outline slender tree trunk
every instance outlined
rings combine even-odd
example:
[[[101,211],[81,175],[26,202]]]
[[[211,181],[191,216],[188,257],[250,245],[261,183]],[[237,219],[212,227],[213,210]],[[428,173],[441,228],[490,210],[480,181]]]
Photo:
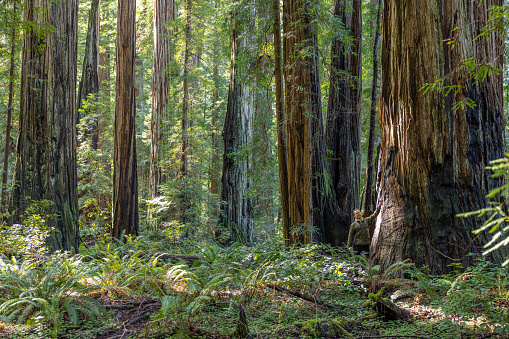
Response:
[[[274,38],[274,50],[275,60],[274,69],[275,77],[276,109],[277,129],[278,151],[278,159],[280,186],[281,203],[283,234],[287,246],[290,245],[289,241],[290,237],[289,228],[289,210],[288,179],[287,151],[286,146],[287,142],[286,135],[286,124],[284,90],[283,85],[284,80],[283,75],[283,59],[281,47],[281,35],[280,12],[280,0],[273,0],[273,6],[274,26],[273,30]]]
[[[184,61],[183,78],[183,100],[182,109],[181,130],[182,134],[181,139],[180,170],[179,174],[182,180],[180,203],[181,222],[186,223],[189,204],[187,181],[188,171],[188,155],[189,139],[188,135],[190,114],[190,96],[189,73],[191,61],[191,20],[192,0],[186,0],[186,16],[184,29],[185,33]]]
[[[101,102],[109,102],[111,96],[110,92],[111,92],[109,84],[111,77],[110,66],[111,60],[109,48],[105,45],[105,52],[99,54],[99,69],[98,73],[99,83],[99,87],[101,91]],[[98,119],[98,129],[97,133],[98,143],[98,148],[100,149],[104,147],[104,141],[102,137],[107,126],[108,117],[106,116],[109,112],[108,108],[101,108]]]
[[[12,125],[11,125],[14,88],[15,63],[16,49],[17,27],[13,24],[11,35],[10,71],[9,72],[9,92],[7,113],[5,145],[3,166],[2,179],[2,186],[1,203],[0,203],[3,213],[7,212],[7,191],[8,165],[11,146],[11,131]],[[18,7],[15,0],[13,3],[13,17],[17,16]]]
[[[343,0],[334,0],[334,15],[341,19],[345,29],[349,31],[353,39],[353,44],[349,46],[341,39],[337,38],[333,43],[332,50],[331,73],[326,133],[327,141],[327,148],[330,152],[328,163],[331,174],[331,180],[339,206],[348,216],[343,224],[337,225],[333,231],[327,237],[327,242],[337,246],[346,242],[353,209],[359,207],[361,156],[360,138],[361,130],[362,56],[362,0],[347,1]]]
[[[153,67],[152,94],[151,132],[150,183],[149,190],[149,194],[152,199],[159,195],[158,188],[160,184],[163,170],[161,163],[163,154],[161,148],[165,142],[166,136],[163,132],[163,122],[168,115],[166,111],[166,106],[169,100],[169,80],[167,74],[167,69],[169,64],[172,60],[170,35],[171,31],[166,28],[167,24],[175,20],[174,5],[173,0],[154,0],[154,44]]]
[[[92,0],[89,16],[87,35],[82,72],[82,78],[79,84],[78,93],[78,112],[77,122],[79,123],[81,118],[85,117],[85,114],[79,112],[83,107],[83,101],[88,99],[90,94],[97,94],[99,90],[98,65],[98,48],[99,28],[98,24],[99,18],[99,14],[100,0]],[[87,126],[86,130],[84,134],[84,138],[91,137],[92,141],[91,145],[92,149],[97,149],[98,136],[97,133],[97,118],[93,117],[92,121],[89,122],[91,126]],[[90,111],[86,113],[91,113]]]
[[[226,244],[237,241],[246,244],[252,244],[253,221],[252,216],[253,212],[251,201],[245,196],[249,188],[249,182],[247,176],[248,160],[244,158],[235,158],[234,154],[242,150],[248,143],[251,138],[252,121],[254,114],[254,94],[251,88],[245,82],[244,75],[239,70],[238,61],[239,53],[245,49],[246,45],[244,38],[239,36],[239,30],[238,13],[234,13],[234,28],[232,33],[230,86],[228,96],[228,103],[223,133],[224,148],[221,198],[222,202],[219,223],[231,233],[227,239],[219,239]]]
[[[26,0],[24,19],[34,23],[40,27],[52,26],[53,30],[44,36],[35,30],[27,29],[24,33],[24,45],[22,59],[21,92],[19,131],[13,195],[13,205],[18,216],[23,213],[29,201],[51,200],[53,204],[48,213],[54,215],[47,223],[54,230],[50,234],[49,245],[54,250],[78,251],[78,227],[77,173],[76,156],[76,132],[75,125],[77,112],[76,101],[77,21],[77,1],[67,0],[55,3],[39,0]]]
[[[372,88],[371,97],[370,120],[370,124],[368,142],[368,149],[366,171],[366,182],[364,200],[364,207],[366,210],[370,210],[374,207],[376,199],[376,192],[373,191],[374,182],[373,177],[373,159],[375,136],[376,111],[378,95],[378,53],[380,38],[381,37],[380,30],[382,3],[383,0],[378,0],[378,7],[377,16],[374,39],[373,56],[373,67]]]
[[[220,193],[221,163],[220,162],[220,147],[219,124],[219,109],[218,105],[219,97],[219,68],[217,58],[214,61],[213,75],[214,79],[214,87],[212,109],[212,119],[211,124],[212,130],[211,134],[212,146],[212,155],[210,173],[210,192],[218,197]],[[213,216],[216,220],[219,216],[219,206],[213,206]]]
[[[501,69],[503,48],[501,37],[492,33],[489,40],[484,37],[474,40],[488,20],[488,8],[492,5],[503,5],[501,0],[474,2],[469,0],[439,1],[413,1],[385,0],[382,46],[382,85],[380,103],[380,114],[382,130],[381,176],[377,184],[383,203],[373,236],[371,264],[379,263],[383,269],[396,262],[408,257],[418,265],[427,265],[432,274],[441,274],[449,270],[451,262],[470,264],[468,253],[482,250],[486,234],[474,238],[472,232],[481,221],[476,218],[456,218],[458,213],[484,208],[487,204],[485,196],[494,183],[486,169],[489,161],[502,157],[504,149],[504,128],[502,75],[493,75],[475,84],[461,66],[465,59],[473,58],[476,63],[488,63]],[[449,94],[419,91],[422,85],[446,77],[445,85],[459,85],[463,88],[456,94]],[[466,98],[473,100],[476,106],[453,109],[454,102]],[[502,260],[496,252],[494,261]],[[454,40],[455,48],[447,43]]]
[[[136,147],[136,131],[135,127],[136,109],[135,82],[135,46],[136,32],[135,28],[136,10],[136,0],[119,0],[118,5],[116,61],[117,76],[116,85],[116,99],[114,133],[114,157],[113,162],[114,166],[113,179],[113,221],[112,236],[119,239],[124,231],[127,234],[138,235],[139,229],[137,172]]]

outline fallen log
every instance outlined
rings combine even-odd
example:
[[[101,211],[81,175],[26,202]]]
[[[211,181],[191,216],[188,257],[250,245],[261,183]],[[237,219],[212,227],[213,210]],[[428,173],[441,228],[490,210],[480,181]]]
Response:
[[[408,312],[401,308],[395,305],[394,303],[380,299],[373,303],[373,308],[377,313],[379,317],[384,317],[388,320],[406,320],[410,317]]]
[[[292,291],[283,287],[275,285],[270,284],[266,284],[266,286],[275,290],[288,294],[292,296],[297,297],[310,302],[313,303],[318,304],[318,305],[330,308],[342,308],[355,309],[355,308],[347,305],[335,304],[331,304],[323,302],[314,297],[309,296],[295,291]]]

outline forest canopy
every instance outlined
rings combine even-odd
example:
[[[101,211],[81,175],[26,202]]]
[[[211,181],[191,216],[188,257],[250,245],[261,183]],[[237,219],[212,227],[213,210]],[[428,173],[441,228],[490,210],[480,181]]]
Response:
[[[509,232],[507,211],[508,189],[506,36],[509,8],[503,0],[400,1],[396,0],[5,0],[0,2],[0,104],[3,163],[0,209],[0,335],[32,335],[34,330],[10,325],[29,325],[53,338],[84,330],[86,323],[100,322],[102,330],[90,331],[90,337],[115,338],[117,324],[129,325],[129,335],[151,337],[168,335],[225,337],[352,337],[393,335],[368,324],[368,314],[405,321],[422,316],[421,302],[436,306],[438,325],[416,324],[418,338],[458,336],[507,335]],[[263,296],[287,324],[250,323]],[[235,316],[222,330],[198,326],[205,311]],[[292,318],[290,300],[296,300],[323,315],[313,323]]]

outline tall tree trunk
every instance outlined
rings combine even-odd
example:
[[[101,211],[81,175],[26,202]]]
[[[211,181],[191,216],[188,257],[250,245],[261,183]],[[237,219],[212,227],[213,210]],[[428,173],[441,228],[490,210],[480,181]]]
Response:
[[[77,251],[79,242],[78,227],[77,173],[76,156],[76,132],[75,125],[77,112],[76,101],[77,21],[77,0],[66,0],[55,3],[39,0],[26,0],[24,20],[32,22],[39,27],[50,25],[54,28],[44,36],[35,30],[26,29],[24,33],[24,43],[22,59],[21,92],[21,102],[13,200],[13,205],[18,216],[24,212],[29,200],[38,201],[43,199],[52,201],[53,205],[47,213],[55,215],[47,223],[53,230],[50,234],[49,244],[52,249]]]
[[[152,93],[151,134],[150,176],[149,194],[152,199],[159,195],[158,188],[161,182],[162,172],[162,167],[160,163],[163,155],[161,148],[165,142],[166,136],[163,132],[162,123],[168,115],[166,111],[166,106],[169,100],[169,80],[167,74],[167,68],[172,60],[170,34],[172,32],[166,28],[167,24],[175,20],[174,5],[173,0],[154,0],[154,43]]]
[[[374,39],[373,54],[373,69],[372,86],[371,97],[370,120],[370,124],[368,142],[368,149],[366,171],[366,182],[364,200],[364,207],[366,210],[370,210],[375,206],[376,194],[373,189],[374,184],[373,175],[373,159],[375,136],[376,110],[378,95],[378,59],[380,36],[381,38],[380,29],[382,2],[384,0],[378,0],[378,5],[377,16]]]
[[[192,0],[185,0],[186,12],[185,25],[184,29],[185,33],[184,61],[183,78],[183,101],[182,108],[181,131],[182,135],[181,140],[180,171],[180,175],[182,182],[180,201],[180,211],[181,215],[180,219],[182,223],[187,223],[187,216],[189,205],[188,201],[189,199],[187,190],[188,162],[188,155],[189,139],[188,135],[191,103],[190,102],[190,97],[189,72],[191,61],[191,20]]]
[[[212,104],[211,138],[212,142],[212,155],[210,171],[209,175],[210,179],[210,193],[219,197],[220,191],[221,165],[220,158],[220,147],[219,124],[219,109],[218,105],[219,97],[219,70],[217,57],[215,58],[213,68],[214,86]],[[219,206],[213,205],[213,216],[216,220],[219,216]]]
[[[12,125],[11,125],[14,88],[15,62],[16,50],[17,28],[13,21],[13,24],[11,34],[11,47],[10,60],[9,83],[9,89],[8,104],[6,122],[6,130],[5,145],[3,165],[1,202],[0,203],[3,213],[7,212],[8,208],[7,203],[7,187],[8,169],[9,157],[11,146],[11,131]],[[17,2],[13,0],[13,17],[16,17],[18,12]]]
[[[136,130],[135,126],[136,110],[135,81],[135,46],[136,32],[135,28],[136,10],[136,0],[119,0],[118,5],[116,60],[117,75],[116,80],[116,98],[114,132],[114,157],[113,162],[114,166],[113,179],[113,219],[112,236],[119,239],[124,231],[127,234],[138,235],[139,229],[137,172],[136,147]]]
[[[380,115],[382,128],[381,175],[378,185],[383,204],[373,237],[371,262],[380,264],[384,268],[409,256],[417,265],[427,265],[433,274],[441,274],[449,270],[447,265],[453,262],[469,265],[471,259],[466,254],[480,251],[486,240],[484,234],[474,239],[471,231],[477,227],[479,219],[456,218],[456,214],[486,207],[486,193],[495,183],[485,169],[489,161],[502,157],[504,148],[504,129],[502,75],[493,74],[484,81],[474,82],[461,66],[465,59],[473,58],[476,63],[488,63],[501,69],[503,50],[501,37],[492,33],[489,40],[484,37],[474,40],[488,20],[488,8],[492,5],[503,5],[501,0],[474,2],[469,0],[439,1],[413,1],[385,0],[384,5],[382,49],[382,85],[380,103]],[[461,85],[459,93],[446,96],[442,93],[418,91],[422,85],[446,77],[445,85]],[[473,100],[477,106],[453,109],[454,102],[466,98]],[[496,261],[501,260],[498,253],[493,256]],[[447,43],[454,40],[455,48]]]
[[[99,19],[99,14],[100,0],[91,0],[91,10],[90,8],[85,51],[82,72],[82,78],[79,84],[78,93],[78,112],[83,108],[83,101],[88,99],[90,94],[97,94],[99,90],[98,63],[98,59],[99,27],[98,23]],[[97,149],[98,137],[97,132],[98,128],[97,123],[97,118],[93,117],[92,121],[89,121],[90,126],[87,126],[84,135],[84,139],[91,137],[91,145],[92,149]],[[85,113],[78,113],[77,121],[79,123],[80,119],[84,117]]]
[[[299,0],[285,0],[283,11],[283,36],[285,75],[285,112],[287,116],[287,146],[288,190],[289,201],[288,208],[288,227],[284,231],[284,235],[289,234],[289,243],[294,244],[298,243],[305,244],[313,240],[325,241],[342,216],[338,208],[330,186],[324,157],[325,147],[320,95],[320,85],[318,75],[318,55],[316,34],[312,26],[312,19],[308,2]],[[318,232],[313,232],[314,227]]]
[[[230,81],[227,110],[223,132],[224,149],[221,198],[222,202],[219,223],[229,231],[230,235],[228,239],[219,239],[225,243],[229,243],[237,241],[246,244],[252,244],[253,221],[252,216],[253,212],[251,201],[245,196],[249,188],[249,182],[247,177],[248,159],[235,157],[235,153],[240,152],[248,143],[251,137],[252,121],[254,114],[254,94],[251,88],[245,82],[244,75],[239,70],[238,60],[239,54],[246,46],[245,38],[239,36],[239,30],[238,13],[234,13],[234,26],[232,35],[231,54]]]
[[[105,51],[99,54],[99,69],[98,73],[99,83],[99,87],[101,91],[101,98],[102,102],[109,102],[110,100],[111,92],[109,83],[111,79],[110,65],[111,61],[109,46],[105,46]],[[110,110],[106,107],[107,108],[101,108],[98,119],[98,129],[97,133],[98,143],[98,147],[99,149],[104,147],[104,141],[102,136],[107,126],[108,117],[106,116]]]
[[[331,72],[326,134],[327,140],[327,149],[331,152],[328,162],[333,187],[339,206],[348,216],[343,224],[337,225],[334,231],[327,238],[327,242],[337,246],[346,242],[353,209],[359,207],[361,159],[361,147],[360,142],[361,124],[362,46],[362,0],[347,1],[343,0],[334,0],[334,15],[340,18],[345,29],[349,31],[353,39],[353,44],[350,46],[339,38],[333,40],[332,51]]]
[[[288,223],[289,217],[288,175],[286,141],[286,124],[284,91],[283,84],[284,80],[283,75],[283,59],[281,47],[280,1],[281,0],[273,0],[273,16],[274,51],[275,61],[274,65],[275,83],[276,105],[277,132],[278,148],[278,159],[280,186],[281,205],[283,234],[286,243],[289,245],[290,236]]]

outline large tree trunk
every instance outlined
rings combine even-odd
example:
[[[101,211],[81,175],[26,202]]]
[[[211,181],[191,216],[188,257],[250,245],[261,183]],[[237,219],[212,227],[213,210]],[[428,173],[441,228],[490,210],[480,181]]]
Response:
[[[449,270],[447,265],[453,262],[469,265],[471,259],[466,255],[471,252],[479,252],[486,239],[484,234],[474,239],[472,232],[482,221],[475,218],[457,218],[456,214],[485,207],[487,203],[485,196],[494,183],[485,169],[490,161],[503,156],[504,144],[504,130],[502,76],[494,74],[476,85],[460,67],[465,59],[473,57],[476,63],[488,63],[501,69],[503,51],[501,38],[492,34],[489,40],[483,37],[473,41],[487,22],[489,5],[502,5],[502,0],[477,1],[459,0],[443,2],[438,0],[415,1],[385,0],[384,7],[382,54],[382,86],[380,104],[380,114],[382,130],[381,175],[378,185],[383,202],[373,238],[371,263],[381,263],[382,269],[409,256],[418,265],[427,265],[433,274],[440,274]],[[459,85],[463,88],[456,95],[419,91],[422,86],[446,76],[445,85]],[[453,109],[454,102],[466,98],[473,100],[475,107]],[[454,49],[448,42],[454,40]]]
[[[166,106],[169,100],[169,80],[167,74],[167,68],[172,60],[170,34],[172,32],[166,28],[166,25],[175,19],[174,4],[174,0],[154,0],[154,41],[153,64],[152,97],[151,130],[150,180],[149,191],[150,198],[154,198],[158,196],[158,186],[160,186],[163,169],[161,163],[164,155],[161,148],[164,144],[167,136],[163,132],[163,122],[168,115],[166,111]]]
[[[84,59],[82,70],[82,78],[79,84],[78,93],[78,110],[83,109],[83,101],[89,99],[89,95],[98,93],[99,89],[98,64],[98,47],[99,27],[98,23],[99,19],[99,10],[100,0],[92,0],[90,9]],[[84,139],[91,137],[91,145],[92,149],[97,149],[98,138],[97,129],[98,131],[97,118],[93,116],[92,121],[88,121],[89,126],[86,127],[84,135]],[[78,113],[77,122],[79,123],[80,119],[84,117],[86,113]]]
[[[238,241],[249,245],[252,241],[253,224],[252,215],[253,214],[251,201],[245,196],[249,188],[249,183],[247,175],[248,165],[248,160],[243,157],[236,157],[235,153],[241,152],[251,139],[252,127],[252,121],[254,114],[254,93],[246,82],[245,75],[239,71],[238,61],[239,53],[245,49],[246,45],[245,37],[239,37],[239,32],[237,15],[234,15],[235,25],[232,35],[231,56],[231,71],[227,110],[223,132],[224,149],[222,178],[221,211],[219,218],[219,224],[226,228],[230,234],[229,238],[220,240],[226,243]]]
[[[13,107],[14,87],[15,64],[17,37],[17,28],[15,22],[11,22],[12,26],[10,45],[11,43],[9,80],[9,89],[7,113],[5,143],[2,178],[2,189],[0,205],[3,213],[7,212],[8,208],[7,203],[7,188],[8,168],[9,158],[11,147],[11,130],[12,126],[11,123]],[[18,10],[17,2],[13,0],[13,18],[17,18]]]
[[[288,177],[287,154],[286,124],[284,90],[283,85],[284,81],[283,72],[283,61],[281,37],[280,8],[280,0],[273,0],[273,16],[274,51],[275,61],[274,66],[275,84],[276,106],[277,131],[278,151],[278,159],[280,186],[282,221],[283,234],[285,241],[288,247],[290,236],[288,223],[289,215]]]
[[[366,182],[364,200],[364,209],[370,211],[375,205],[376,197],[376,193],[373,189],[374,184],[373,175],[373,159],[375,136],[376,110],[378,95],[378,59],[380,36],[381,38],[380,28],[382,5],[382,0],[378,0],[378,6],[373,49],[373,69],[372,84],[371,97],[370,120],[370,124],[368,140],[368,149],[366,171]]]
[[[135,32],[136,0],[119,0],[118,5],[116,60],[117,75],[116,80],[116,95],[114,137],[114,147],[113,200],[113,221],[112,236],[119,239],[123,233],[137,235],[139,230],[137,172],[136,151],[136,133],[135,124],[136,112],[135,79]]]
[[[325,241],[334,230],[335,225],[339,222],[342,216],[335,202],[335,198],[331,189],[325,162],[325,147],[320,95],[320,86],[318,74],[318,55],[316,34],[312,26],[311,8],[308,2],[297,0],[284,0],[283,17],[285,80],[285,112],[287,116],[287,142],[288,194],[289,198],[288,211],[288,224],[283,234],[289,234],[289,243],[294,244],[298,243],[305,244],[313,240]],[[314,228],[318,229],[316,233],[312,233]]]
[[[354,208],[359,208],[361,157],[360,137],[361,127],[362,43],[362,1],[358,0],[347,1],[343,0],[334,0],[334,15],[340,18],[346,30],[350,31],[354,42],[350,47],[342,39],[338,38],[333,42],[332,49],[331,73],[326,133],[327,141],[327,149],[331,152],[328,163],[333,187],[340,208],[348,215],[343,224],[336,225],[333,234],[332,232],[326,241],[336,246],[346,242],[351,221],[352,212]]]
[[[26,0],[24,20],[33,22],[40,27],[52,26],[53,30],[45,36],[32,29],[25,30],[22,60],[21,93],[19,129],[13,198],[13,204],[17,215],[23,214],[29,201],[51,200],[53,204],[48,213],[54,215],[47,224],[55,230],[50,233],[49,246],[54,249],[77,251],[79,242],[78,227],[77,173],[76,156],[76,132],[75,125],[77,112],[76,101],[77,21],[77,1],[67,0],[55,3],[39,0]]]

